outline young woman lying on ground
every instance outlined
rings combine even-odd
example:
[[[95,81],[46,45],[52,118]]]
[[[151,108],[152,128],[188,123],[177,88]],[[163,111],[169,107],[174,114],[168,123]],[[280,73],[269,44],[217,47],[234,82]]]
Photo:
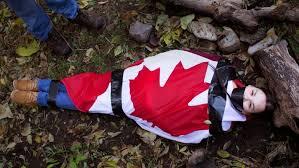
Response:
[[[246,115],[271,110],[273,109],[273,105],[270,100],[262,90],[253,86],[244,86],[236,77],[235,69],[225,60],[218,56],[205,53],[176,50],[161,53],[155,56],[146,58],[135,63],[123,70],[118,70],[101,74],[91,72],[79,74],[56,81],[48,79],[30,80],[15,80],[13,83],[15,89],[11,94],[12,101],[24,105],[34,105],[45,106],[54,105],[60,108],[92,113],[98,113],[122,116],[128,117],[136,122],[142,128],[165,138],[185,143],[199,143],[203,139],[218,133],[228,131],[231,127],[231,123],[235,121],[246,121]]]

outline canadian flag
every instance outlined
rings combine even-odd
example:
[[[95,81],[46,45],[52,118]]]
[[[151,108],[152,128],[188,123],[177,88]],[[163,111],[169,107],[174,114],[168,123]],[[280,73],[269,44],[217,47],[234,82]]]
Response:
[[[127,117],[131,118],[140,126],[144,129],[166,138],[186,143],[198,143],[204,138],[210,136],[208,122],[209,118],[208,111],[208,89],[214,73],[213,67],[217,67],[218,56],[211,55],[203,53],[196,53],[180,50],[173,50],[150,57],[144,59],[124,70],[121,95],[122,103],[122,108]],[[68,93],[76,106],[81,112],[101,113],[113,115],[111,104],[111,71],[103,74],[89,73],[85,73],[66,78],[62,80],[67,89]]]

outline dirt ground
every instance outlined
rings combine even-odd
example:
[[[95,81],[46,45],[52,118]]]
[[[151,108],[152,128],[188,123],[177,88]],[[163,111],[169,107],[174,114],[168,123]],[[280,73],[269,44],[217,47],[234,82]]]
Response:
[[[0,104],[7,110],[11,111],[12,116],[0,119],[0,167],[20,167],[24,168],[47,167],[74,167],[125,167],[129,168],[140,167],[185,167],[192,152],[203,147],[208,150],[208,159],[201,167],[299,167],[299,147],[298,143],[299,137],[286,128],[275,129],[271,122],[272,114],[264,114],[252,117],[248,122],[235,124],[235,129],[230,133],[216,137],[212,137],[197,145],[186,145],[161,138],[142,130],[133,122],[128,119],[96,114],[85,114],[74,111],[61,110],[53,108],[28,108],[11,103],[9,99],[13,80],[24,78],[30,79],[50,77],[56,79],[69,75],[81,72],[93,71],[102,72],[123,67],[141,58],[174,48],[191,48],[198,45],[201,41],[195,40],[186,33],[181,36],[183,42],[167,47],[162,45],[155,48],[145,44],[138,43],[128,37],[128,27],[133,21],[138,20],[155,25],[156,19],[161,13],[157,6],[156,1],[134,0],[116,0],[102,1],[90,0],[84,9],[107,17],[109,21],[107,27],[103,32],[91,31],[69,22],[64,18],[47,10],[56,28],[72,46],[74,52],[68,57],[54,56],[44,43],[41,43],[39,51],[30,57],[19,57],[15,51],[17,47],[26,44],[33,39],[13,13],[8,11],[3,12],[7,7],[4,3],[0,2],[0,46]],[[180,16],[189,12],[177,10],[171,10],[166,14]],[[122,49],[121,54],[115,54],[115,50],[119,45]],[[243,62],[235,61],[244,71]],[[253,80],[247,80],[248,84]]]

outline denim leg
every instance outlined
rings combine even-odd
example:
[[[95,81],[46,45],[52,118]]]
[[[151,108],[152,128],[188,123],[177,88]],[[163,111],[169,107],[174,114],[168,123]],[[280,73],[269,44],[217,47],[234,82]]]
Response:
[[[63,92],[59,92],[56,97],[56,106],[60,108],[72,110],[77,110],[77,109],[71,100],[68,94]]]
[[[15,12],[18,17],[22,18],[25,23],[26,23],[27,29],[30,33],[31,33],[37,38],[42,41],[46,40],[48,38],[48,34],[51,30],[52,29],[52,25],[49,18],[42,8],[37,4],[35,0],[6,0],[8,4],[9,7]]]
[[[63,83],[59,83],[58,86],[58,90],[59,92],[56,98],[56,106],[60,107],[61,108],[73,110],[77,110],[77,109],[70,98],[67,92],[66,88]]]
[[[75,19],[77,15],[78,11],[78,5],[76,0],[45,0],[49,8],[53,10],[55,12],[61,14],[67,18],[70,19]]]
[[[47,79],[39,79],[38,82],[37,86],[38,84],[38,91],[43,92],[49,93],[47,92],[49,92],[50,84],[52,81],[53,80]]]
[[[38,94],[37,99],[37,103],[40,107],[41,106],[47,107],[48,105],[48,93],[39,91]]]
[[[58,91],[60,92],[67,93],[66,87],[65,87],[63,83],[59,83],[58,86]]]

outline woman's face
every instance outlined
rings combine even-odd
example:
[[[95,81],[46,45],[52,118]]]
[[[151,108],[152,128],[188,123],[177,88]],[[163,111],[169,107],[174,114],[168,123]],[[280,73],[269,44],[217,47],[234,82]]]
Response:
[[[260,89],[250,85],[247,85],[244,92],[244,96],[243,105],[244,113],[257,113],[262,112],[265,110],[266,106],[266,96],[264,92]]]

